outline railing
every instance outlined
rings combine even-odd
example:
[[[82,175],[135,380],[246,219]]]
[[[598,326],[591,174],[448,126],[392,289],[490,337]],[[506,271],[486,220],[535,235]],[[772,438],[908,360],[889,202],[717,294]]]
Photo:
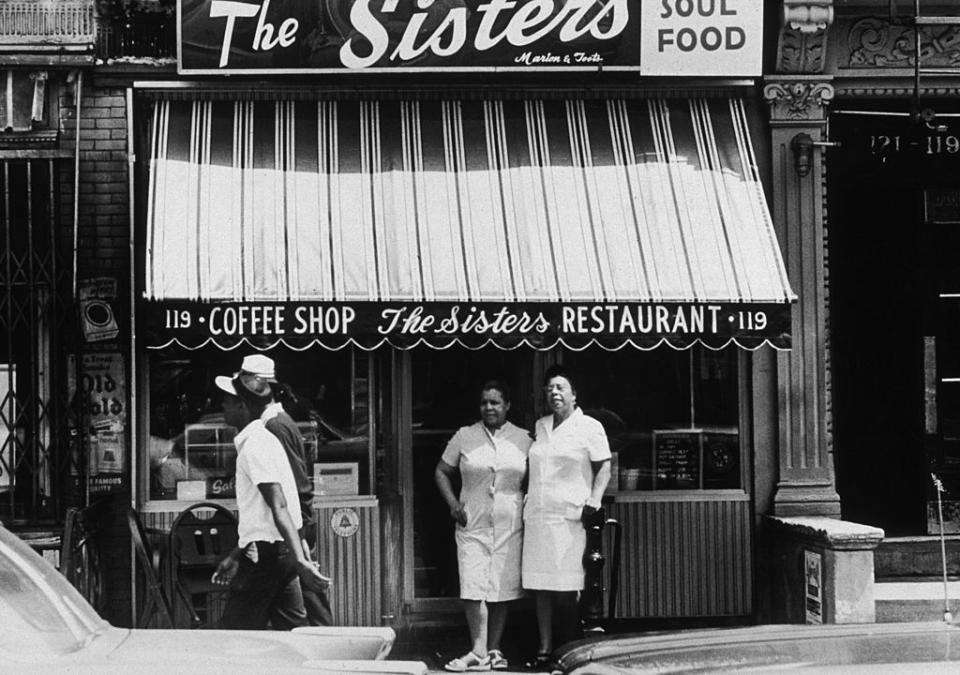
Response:
[[[62,0],[50,1],[0,0],[0,47],[12,46],[45,49],[79,48],[88,49],[96,41],[97,24],[95,14],[94,0]]]
[[[175,56],[175,17],[161,13],[152,13],[148,12],[108,22],[101,21],[97,42],[97,55],[103,60],[127,57],[162,58],[170,58]]]

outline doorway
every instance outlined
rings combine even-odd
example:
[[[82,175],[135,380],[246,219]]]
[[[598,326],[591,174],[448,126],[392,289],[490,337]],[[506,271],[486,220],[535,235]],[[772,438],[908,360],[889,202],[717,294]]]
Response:
[[[950,147],[935,131],[912,125],[906,117],[843,113],[831,116],[831,137],[843,146],[828,157],[828,264],[835,464],[843,518],[883,528],[889,538],[931,534],[932,474],[957,475],[956,486],[960,495],[960,450],[952,460],[950,437],[956,435],[959,396],[944,379],[958,369],[958,299],[951,305],[941,297],[952,282],[960,282],[960,264],[952,253],[960,242],[960,225],[934,224],[924,213],[932,189],[960,195],[956,178],[960,154],[935,150]]]
[[[410,352],[412,380],[412,415],[410,453],[405,459],[407,480],[405,515],[405,600],[414,611],[444,610],[459,607],[459,584],[453,521],[449,518],[448,509],[434,483],[434,469],[447,443],[459,427],[472,424],[479,419],[479,392],[484,382],[493,379],[503,380],[513,390],[512,405],[507,419],[520,426],[531,430],[534,418],[533,395],[534,364],[541,357],[532,350],[520,348],[508,351],[492,347],[476,350],[454,346],[444,350],[415,349]]]

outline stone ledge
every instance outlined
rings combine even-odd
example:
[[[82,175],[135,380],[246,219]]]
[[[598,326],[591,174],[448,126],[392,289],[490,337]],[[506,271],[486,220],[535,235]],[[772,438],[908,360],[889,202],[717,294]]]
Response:
[[[772,533],[804,541],[816,546],[831,550],[874,550],[886,536],[883,529],[826,517],[788,517],[766,516],[765,523]]]

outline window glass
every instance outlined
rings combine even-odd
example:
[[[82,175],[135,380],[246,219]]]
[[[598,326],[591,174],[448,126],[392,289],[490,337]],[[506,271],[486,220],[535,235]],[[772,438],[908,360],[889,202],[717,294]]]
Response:
[[[683,352],[663,348],[651,351],[622,350],[615,352],[596,351],[564,352],[563,361],[576,379],[578,405],[587,413],[603,423],[617,461],[617,488],[626,490],[742,489],[742,473],[740,468],[737,351],[735,347],[717,351],[695,347]]]
[[[150,355],[149,488],[151,499],[178,499],[178,490],[183,499],[235,497],[234,482],[236,455],[233,439],[238,430],[225,424],[221,408],[222,394],[213,382],[215,375],[229,375],[238,370],[243,356],[253,351],[224,352],[215,348],[192,351],[170,349],[159,351]],[[305,442],[308,464],[315,478],[315,494],[368,494],[371,490],[369,483],[367,354],[346,349],[335,352],[317,349],[299,352],[279,347],[263,352],[275,361],[277,378],[291,394],[282,398],[285,410],[299,425]]]

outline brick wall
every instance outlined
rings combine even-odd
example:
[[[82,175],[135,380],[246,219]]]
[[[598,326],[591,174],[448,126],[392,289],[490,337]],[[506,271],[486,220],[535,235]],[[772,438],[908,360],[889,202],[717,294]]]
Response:
[[[120,290],[119,306],[121,333],[116,342],[106,346],[127,355],[128,371],[130,362],[124,315],[128,313],[129,243],[131,222],[128,194],[127,131],[125,90],[121,88],[101,88],[90,83],[89,73],[83,84],[80,117],[80,138],[77,276],[79,280],[97,276],[117,277]],[[126,509],[131,501],[128,491],[110,497],[103,521],[100,539],[101,563],[105,577],[105,604],[100,609],[103,616],[114,625],[131,626],[130,541],[126,521]],[[76,87],[68,85],[62,88],[59,98],[61,147],[73,151],[76,147]],[[62,219],[72,244],[74,204],[74,168],[71,161],[61,171]],[[129,395],[125,405],[130,410]]]

